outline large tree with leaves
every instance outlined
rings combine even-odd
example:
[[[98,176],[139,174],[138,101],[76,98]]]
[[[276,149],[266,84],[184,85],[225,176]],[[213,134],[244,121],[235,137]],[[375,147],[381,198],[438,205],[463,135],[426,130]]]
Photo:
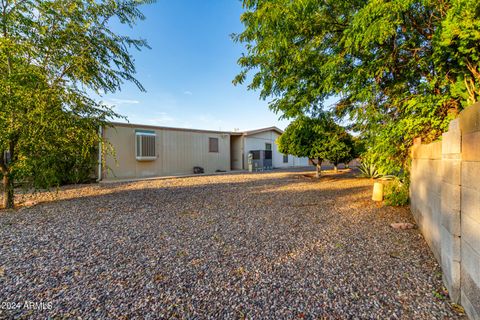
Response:
[[[351,135],[343,128],[339,127],[334,134],[329,142],[330,147],[326,158],[333,164],[335,172],[338,172],[338,165],[342,163],[346,165],[356,157],[355,150],[354,141]]]
[[[245,44],[247,52],[238,60],[242,70],[233,83],[244,83],[249,72],[254,72],[249,88],[259,90],[262,98],[271,98],[270,108],[288,118],[315,113],[329,107],[324,103],[333,96],[337,101],[332,107],[339,118],[350,118],[352,126],[368,143],[367,154],[385,171],[397,171],[408,168],[408,153],[414,137],[421,137],[428,142],[440,136],[450,120],[467,105],[477,101],[480,96],[479,54],[480,50],[480,2],[473,0],[354,0],[346,1],[324,0],[244,0],[246,11],[241,18],[246,30],[234,36],[235,40]]]
[[[98,127],[116,115],[111,109],[90,98],[89,93],[105,93],[117,91],[124,81],[133,81],[143,91],[141,84],[134,78],[135,68],[129,48],[140,49],[146,46],[145,41],[114,33],[110,28],[112,21],[133,26],[137,20],[144,18],[138,6],[151,1],[127,0],[0,0],[0,173],[3,177],[4,197],[4,206],[10,208],[14,205],[14,180],[28,181],[44,186],[61,183],[58,173],[67,170],[78,170],[94,155],[94,147],[101,137],[97,133]]]
[[[327,159],[331,161],[335,164],[335,168],[344,159],[348,158],[353,151],[352,147],[348,144],[349,136],[345,129],[336,124],[330,116],[326,114],[321,114],[316,117],[309,117],[301,116],[291,123],[277,141],[280,153],[291,154],[300,157],[308,157],[312,163],[316,164],[316,176],[320,177],[322,162]]]

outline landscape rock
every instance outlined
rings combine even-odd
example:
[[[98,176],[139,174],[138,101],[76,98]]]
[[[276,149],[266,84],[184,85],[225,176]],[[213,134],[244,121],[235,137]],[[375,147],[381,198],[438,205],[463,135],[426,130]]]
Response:
[[[408,229],[413,229],[417,226],[415,224],[402,222],[403,223],[394,223],[390,224],[391,227],[395,229],[399,229],[403,230]]]
[[[51,304],[51,309],[37,310],[22,308],[0,310],[0,319],[74,319],[164,319],[168,318],[209,319],[253,318],[260,319],[326,318],[331,319],[458,319],[462,316],[449,305],[447,299],[439,299],[433,294],[443,287],[440,269],[419,231],[398,232],[386,226],[399,220],[414,223],[408,208],[379,207],[370,200],[372,183],[369,179],[359,179],[345,173],[337,175],[326,173],[319,179],[297,179],[310,172],[296,171],[275,171],[267,173],[232,174],[102,185],[95,184],[63,187],[56,193],[38,193],[25,198],[42,203],[22,210],[0,211],[0,265],[6,270],[0,280],[0,302],[33,302]]]

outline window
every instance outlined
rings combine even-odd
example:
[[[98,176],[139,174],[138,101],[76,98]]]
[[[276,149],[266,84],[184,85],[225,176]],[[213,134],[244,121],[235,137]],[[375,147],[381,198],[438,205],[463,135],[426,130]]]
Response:
[[[264,153],[264,159],[267,160],[272,160],[272,151],[270,150],[265,150]]]
[[[288,163],[288,156],[289,155],[285,154],[283,156],[283,163]]]
[[[209,138],[209,152],[219,153],[219,145],[218,138]]]
[[[272,144],[270,143],[266,143],[265,146],[265,150],[271,151],[272,149]]]
[[[136,147],[136,159],[140,161],[147,161],[156,159],[156,135],[154,131],[140,130],[136,130],[135,134],[136,136],[135,149]]]
[[[249,152],[252,154],[252,160],[260,160],[260,151],[256,150],[258,151],[253,151]]]

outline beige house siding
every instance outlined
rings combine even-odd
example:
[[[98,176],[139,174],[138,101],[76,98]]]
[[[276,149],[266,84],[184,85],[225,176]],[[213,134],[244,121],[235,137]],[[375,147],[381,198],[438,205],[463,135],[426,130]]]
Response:
[[[243,168],[243,161],[242,159],[244,151],[243,140],[243,136],[239,135],[232,135],[231,138],[231,169],[234,170],[242,170]]]
[[[213,173],[219,170],[226,171],[248,169],[248,152],[254,150],[265,150],[267,142],[272,145],[272,153],[273,167],[278,168],[285,167],[304,166],[308,165],[308,159],[288,155],[288,162],[283,163],[283,154],[279,153],[276,141],[282,131],[275,127],[243,132],[229,132],[175,128],[119,123],[112,123],[112,127],[103,128],[103,136],[112,146],[114,150],[114,155],[108,155],[104,161],[101,180],[137,179],[153,177],[184,175],[192,174],[195,166],[202,167],[205,173]],[[153,161],[148,154],[148,160],[137,160],[136,155],[136,130],[155,132],[155,155]],[[218,138],[218,152],[209,152],[209,138]]]
[[[205,173],[212,173],[217,170],[230,171],[230,134],[222,132],[194,130],[123,124],[115,124],[114,127],[104,128],[104,136],[114,148],[116,156],[107,156],[105,163],[108,169],[103,171],[102,178],[108,180],[117,179],[140,178],[162,176],[192,174],[194,165],[204,168]],[[156,159],[152,161],[137,161],[135,153],[135,130],[150,130],[156,133]],[[209,152],[209,138],[218,138],[219,146],[219,153]]]

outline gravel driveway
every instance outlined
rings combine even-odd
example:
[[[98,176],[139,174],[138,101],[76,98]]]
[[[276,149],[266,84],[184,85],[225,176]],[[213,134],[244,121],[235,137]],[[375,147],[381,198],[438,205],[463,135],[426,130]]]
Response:
[[[379,206],[371,201],[371,180],[354,178],[350,173],[327,174],[319,181],[297,171],[276,171],[270,173],[221,175],[63,188],[50,202],[51,194],[36,195],[42,203],[13,212],[0,211],[0,318],[45,318],[134,318],[290,318],[449,319],[460,318],[443,296],[440,270],[418,230],[392,230],[388,224],[395,222],[413,222],[408,209]]]

